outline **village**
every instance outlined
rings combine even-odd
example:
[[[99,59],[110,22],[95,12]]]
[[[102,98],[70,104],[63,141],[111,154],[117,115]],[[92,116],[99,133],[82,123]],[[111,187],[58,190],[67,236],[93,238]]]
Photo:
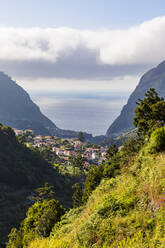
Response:
[[[84,164],[86,168],[92,164],[96,165],[104,161],[106,157],[106,148],[105,148],[101,146],[85,142],[86,141],[81,141],[77,138],[61,138],[54,136],[47,136],[35,135],[33,131],[34,130],[19,130],[14,128],[13,130],[18,138],[23,138],[23,143],[27,146],[31,148],[37,149],[42,151],[43,150],[49,151],[50,156],[54,158],[54,162],[59,163],[63,165],[72,165],[72,160],[79,155],[81,155],[84,160]]]

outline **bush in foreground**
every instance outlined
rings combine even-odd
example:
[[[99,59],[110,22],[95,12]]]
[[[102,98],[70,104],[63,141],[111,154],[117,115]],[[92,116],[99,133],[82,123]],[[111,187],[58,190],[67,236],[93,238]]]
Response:
[[[151,153],[160,152],[165,151],[165,127],[160,127],[162,128],[158,128],[152,133],[150,138],[149,149]]]

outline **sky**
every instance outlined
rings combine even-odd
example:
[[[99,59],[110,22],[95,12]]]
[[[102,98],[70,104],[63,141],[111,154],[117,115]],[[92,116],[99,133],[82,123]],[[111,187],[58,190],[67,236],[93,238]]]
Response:
[[[58,127],[66,129],[86,131],[95,135],[105,134],[109,126],[119,114],[127,99],[138,83],[140,78],[146,71],[160,63],[165,57],[165,51],[164,47],[165,41],[165,0],[159,0],[155,1],[147,0],[87,0],[46,0],[0,0],[0,8],[1,12],[0,19],[0,69],[8,74],[29,93],[31,97],[40,107],[42,112],[54,121]]]
[[[0,20],[1,25],[9,26],[26,27],[35,27],[33,26],[42,27],[69,27],[81,29],[88,28],[86,29],[110,28],[122,28],[129,27],[132,25],[140,24],[141,22],[160,16],[164,15],[165,4],[164,0],[123,0],[75,0],[29,0],[0,0],[1,13]]]

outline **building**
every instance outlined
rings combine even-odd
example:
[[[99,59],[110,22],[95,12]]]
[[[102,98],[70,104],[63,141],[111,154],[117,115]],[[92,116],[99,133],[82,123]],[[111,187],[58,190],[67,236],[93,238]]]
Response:
[[[30,129],[28,129],[24,130],[25,135],[26,134],[29,133],[30,134],[34,134],[34,131]]]
[[[20,135],[22,135],[24,133],[23,130],[19,130],[15,128],[13,128],[14,131],[17,136]]]

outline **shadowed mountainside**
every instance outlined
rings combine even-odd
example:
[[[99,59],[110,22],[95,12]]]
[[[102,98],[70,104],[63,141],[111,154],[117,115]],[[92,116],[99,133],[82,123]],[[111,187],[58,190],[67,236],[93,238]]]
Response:
[[[106,135],[112,137],[120,135],[124,132],[126,132],[134,128],[132,122],[134,115],[134,111],[136,107],[136,103],[139,98],[143,99],[146,92],[151,88],[156,88],[154,89],[158,92],[158,96],[165,97],[165,61],[161,62],[157,67],[152,69],[144,74],[140,80],[139,84],[130,96],[127,103],[123,108],[120,114],[117,118],[112,124],[107,131]]]
[[[0,123],[0,211],[0,248],[4,244],[10,231],[11,227],[18,225],[24,217],[28,207],[25,203],[26,198],[37,188],[44,185],[45,182],[47,182],[55,188],[56,198],[62,202],[64,206],[68,208],[72,206],[72,185],[74,182],[72,178],[62,176],[55,168],[46,161],[42,159],[39,153],[34,151],[19,143],[13,131],[10,127],[2,126]]]
[[[30,129],[34,130],[35,134],[48,135],[55,135],[61,137],[77,137],[78,132],[73,131],[69,130],[64,130],[57,127],[52,121],[42,114],[39,108],[30,98],[27,92],[3,72],[0,72],[0,122],[4,125],[23,130]],[[92,139],[92,135],[85,133],[84,134],[87,140]]]
[[[57,128],[54,123],[47,118],[47,117],[42,114],[38,106],[32,101],[27,93],[23,88],[18,85],[8,76],[2,72],[0,72],[0,122],[6,125],[20,129],[32,129],[37,133],[41,133],[47,135],[49,135],[51,130],[57,129]]]

